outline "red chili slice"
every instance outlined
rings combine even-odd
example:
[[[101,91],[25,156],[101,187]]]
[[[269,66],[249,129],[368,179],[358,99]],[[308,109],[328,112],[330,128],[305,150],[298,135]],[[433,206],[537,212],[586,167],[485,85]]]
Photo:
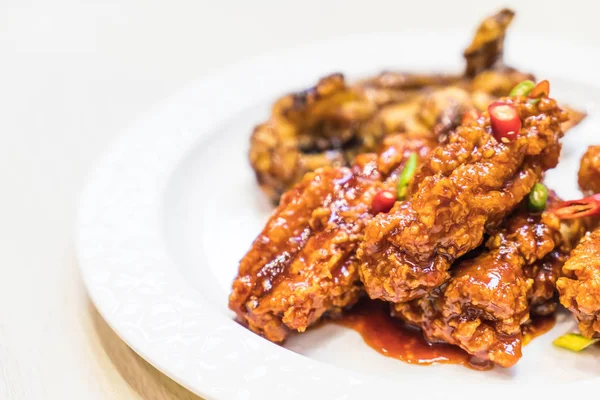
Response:
[[[550,92],[550,85],[548,80],[544,80],[540,82],[530,91],[529,96],[531,98],[538,98],[544,96],[548,96]]]
[[[389,190],[382,190],[375,195],[372,202],[372,213],[376,215],[381,212],[388,213],[396,202],[396,194]]]
[[[596,194],[591,196],[583,198],[583,199],[566,201],[559,204],[554,208],[552,210],[556,216],[557,216],[561,219],[572,219],[590,216],[596,216],[600,215],[600,194]]]
[[[513,105],[502,101],[498,101],[490,104],[488,108],[493,135],[499,141],[506,143],[513,141],[517,137],[522,125],[520,118],[516,109]]]

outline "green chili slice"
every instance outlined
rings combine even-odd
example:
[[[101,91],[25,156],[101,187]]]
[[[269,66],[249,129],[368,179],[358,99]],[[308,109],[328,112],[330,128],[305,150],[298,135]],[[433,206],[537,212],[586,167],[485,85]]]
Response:
[[[598,342],[600,339],[590,339],[583,336],[579,334],[573,333],[568,333],[554,340],[553,343],[556,346],[567,349],[572,351],[577,352],[581,351],[590,346]]]
[[[545,210],[548,197],[548,190],[544,185],[540,183],[536,183],[533,188],[529,194],[528,201],[529,208],[533,211],[538,212],[544,211]]]
[[[408,158],[404,167],[400,175],[398,186],[398,200],[404,200],[408,193],[408,188],[412,181],[416,172],[417,166],[418,157],[416,152],[413,152]]]
[[[509,96],[513,97],[518,96],[526,96],[533,90],[536,85],[533,81],[529,80],[524,80],[526,81],[523,81],[518,84],[510,91]]]

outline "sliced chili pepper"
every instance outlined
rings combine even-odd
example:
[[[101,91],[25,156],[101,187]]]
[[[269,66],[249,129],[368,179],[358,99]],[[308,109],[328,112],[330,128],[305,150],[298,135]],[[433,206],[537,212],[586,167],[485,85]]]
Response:
[[[528,96],[532,90],[533,90],[536,85],[533,81],[529,80],[525,80],[516,85],[511,91],[509,95],[510,97],[523,96]]]
[[[539,212],[543,211],[546,207],[548,196],[548,190],[544,185],[540,183],[536,183],[529,194],[528,199],[528,206],[532,211]]]
[[[552,212],[561,219],[574,219],[583,217],[600,215],[600,193],[577,200],[573,200],[562,202],[552,209]]]
[[[576,352],[579,352],[596,343],[600,340],[600,339],[590,339],[576,333],[569,333],[555,339],[553,342],[554,345],[560,347]]]
[[[516,139],[521,128],[522,124],[518,113],[515,107],[511,104],[501,101],[497,101],[490,104],[488,108],[493,135],[498,141],[502,141],[503,143],[507,143]]]
[[[550,92],[550,84],[548,80],[544,80],[540,82],[530,91],[529,96],[531,98],[539,98],[543,96],[549,96]]]
[[[375,195],[373,199],[371,208],[373,214],[377,214],[382,212],[387,213],[392,208],[396,201],[396,195],[393,191],[387,190],[382,190]]]
[[[413,179],[416,172],[417,166],[418,157],[416,152],[413,152],[408,158],[399,178],[397,194],[399,200],[404,200],[408,193],[408,188],[412,182]]]

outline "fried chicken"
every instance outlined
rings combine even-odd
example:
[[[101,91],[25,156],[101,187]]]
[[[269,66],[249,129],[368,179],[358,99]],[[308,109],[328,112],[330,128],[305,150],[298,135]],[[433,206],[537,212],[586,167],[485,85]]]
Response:
[[[562,274],[561,270],[568,257],[568,253],[566,254],[559,250],[554,250],[542,259],[532,264],[524,266],[524,270],[525,276],[533,281],[533,286],[528,296],[531,315],[544,316],[552,315],[557,310],[558,300],[556,294],[556,282]]]
[[[581,190],[587,195],[591,195],[596,193],[600,193],[600,146],[590,146],[582,157],[578,174],[578,182]]]
[[[277,200],[282,193],[303,177],[305,173],[326,166],[343,166],[347,164],[342,149],[352,138],[353,125],[369,118],[375,110],[373,105],[359,98],[359,94],[348,88],[341,73],[323,78],[315,87],[301,93],[283,97],[274,104],[270,121],[256,127],[251,138],[250,161],[260,186],[271,199]]]
[[[495,227],[507,216],[541,179],[544,171],[557,165],[560,152],[559,139],[564,135],[559,125],[567,119],[566,113],[552,99],[544,97],[536,105],[520,97],[503,99],[515,107],[523,123],[518,137],[510,143],[499,142],[491,134],[489,115],[485,112],[482,118],[460,127],[450,135],[447,143],[436,148],[415,178],[413,194],[409,201],[398,202],[389,213],[376,216],[367,225],[364,238],[357,253],[361,262],[359,271],[369,297],[399,303],[418,298],[447,281],[450,276],[448,270],[454,261],[481,244],[485,231]]]
[[[506,31],[515,15],[514,11],[508,9],[504,9],[485,19],[479,26],[471,43],[463,53],[467,61],[466,76],[474,76],[481,72],[489,69],[502,62],[504,42]]]
[[[600,228],[597,228],[582,239],[580,243],[572,252],[570,257],[563,267],[564,276],[557,280],[557,288],[559,292],[561,304],[571,311],[578,321],[581,334],[590,338],[595,336],[600,337]]]
[[[280,195],[309,172],[324,166],[348,166],[358,154],[374,151],[385,137],[396,132],[429,133],[433,136],[441,136],[457,125],[466,110],[474,107],[469,94],[465,89],[454,87],[435,89],[427,92],[418,87],[413,89],[413,85],[424,83],[446,82],[445,78],[417,79],[407,74],[402,74],[406,85],[392,86],[398,84],[382,77],[364,81],[352,86],[347,85],[342,74],[333,74],[320,80],[316,86],[303,92],[283,97],[275,103],[270,120],[256,127],[251,138],[250,160],[260,186],[273,201],[277,201]]]
[[[483,109],[496,97],[508,94],[516,83],[533,77],[502,65],[502,51],[504,34],[512,18],[513,11],[504,10],[485,19],[465,53],[467,71],[464,75],[420,74],[389,72],[348,85],[341,74],[334,74],[321,79],[313,88],[284,96],[274,104],[270,120],[257,126],[252,134],[249,158],[261,188],[274,201],[308,172],[324,166],[348,166],[358,154],[375,151],[380,142],[388,135],[400,132],[426,133],[442,139],[459,124],[462,116],[469,109]]]
[[[303,331],[326,313],[336,313],[354,304],[363,292],[358,273],[357,247],[363,236],[364,226],[372,217],[370,207],[374,195],[381,189],[395,187],[398,171],[412,152],[417,152],[421,158],[427,157],[435,143],[425,138],[408,135],[387,137],[380,154],[361,154],[353,167],[327,167],[307,174],[302,180],[282,197],[281,202],[248,252],[241,261],[229,300],[229,307],[236,312],[238,319],[252,330],[275,342],[282,342],[290,331]]]
[[[553,232],[533,217],[523,213],[509,219],[506,227],[487,241],[488,250],[476,257],[459,263],[452,271],[452,279],[446,284],[434,290],[424,297],[405,304],[395,304],[394,309],[395,315],[401,317],[407,321],[420,327],[427,338],[433,341],[443,341],[457,345],[481,360],[489,360],[504,367],[512,366],[521,356],[521,325],[529,319],[528,293],[533,285],[533,280],[526,277],[523,270],[524,266],[542,258],[555,247]]]
[[[589,227],[589,219],[561,220],[551,212],[545,212],[542,221],[546,226],[554,232],[558,232],[561,236],[555,236],[556,244],[555,248],[543,258],[524,266],[524,274],[533,280],[533,286],[528,296],[530,307],[530,314],[538,316],[545,316],[553,314],[556,310],[558,305],[558,296],[556,288],[556,282],[562,275],[562,268],[570,253],[584,235]],[[551,193],[546,208],[550,209],[561,202],[555,193]]]
[[[487,241],[486,249],[473,258],[460,261],[451,270],[452,278],[445,284],[433,290],[425,296],[407,303],[393,305],[392,311],[394,315],[420,328],[428,340],[442,341],[459,346],[477,358],[479,362],[487,360],[504,367],[509,367],[515,364],[521,356],[522,336],[522,325],[529,321],[530,313],[547,315],[555,310],[555,283],[561,263],[571,247],[572,239],[584,232],[579,221],[570,221],[563,226],[551,213],[536,214],[523,207],[509,218]]]

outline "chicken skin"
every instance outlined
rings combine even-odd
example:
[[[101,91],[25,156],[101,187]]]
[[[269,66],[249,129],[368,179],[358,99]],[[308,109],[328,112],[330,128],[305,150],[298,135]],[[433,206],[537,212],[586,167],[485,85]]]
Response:
[[[307,174],[302,180],[282,197],[281,202],[248,252],[241,261],[229,300],[229,307],[236,312],[238,319],[252,330],[275,342],[282,342],[291,331],[303,331],[326,313],[336,313],[354,304],[363,293],[358,271],[357,247],[362,239],[365,225],[372,217],[371,204],[376,192],[386,188],[394,188],[398,173],[413,151],[422,159],[428,156],[435,143],[426,138],[409,135],[396,135],[386,139],[379,154],[363,154],[358,157],[353,167],[326,167]]]
[[[376,216],[367,225],[364,239],[358,250],[361,278],[370,297],[400,303],[424,296],[429,291],[447,281],[450,276],[448,270],[455,260],[480,245],[485,231],[497,226],[510,213],[541,179],[545,170],[556,166],[560,152],[561,125],[568,117],[552,98],[543,97],[536,105],[521,97],[503,99],[514,106],[523,122],[516,140],[508,143],[497,141],[491,133],[490,120],[487,112],[480,118],[460,127],[450,135],[447,143],[436,148],[415,178],[413,194],[408,201],[398,202],[389,213]]]

